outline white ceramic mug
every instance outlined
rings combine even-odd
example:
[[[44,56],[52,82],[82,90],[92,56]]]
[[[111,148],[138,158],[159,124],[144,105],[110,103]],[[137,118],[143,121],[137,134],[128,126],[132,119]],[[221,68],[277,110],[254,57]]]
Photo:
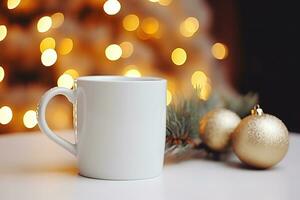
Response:
[[[130,180],[150,178],[157,176],[161,173],[163,165],[165,143],[166,125],[166,80],[159,78],[145,77],[139,78],[115,76],[85,76],[77,79],[73,90],[59,87],[53,88],[46,92],[41,99],[38,109],[38,123],[41,130],[52,140],[73,154],[77,157],[80,174],[87,177],[114,180]],[[50,100],[55,96],[60,94],[66,96],[73,105],[74,112],[75,145],[69,142],[57,135],[49,129],[45,117],[46,107]]]

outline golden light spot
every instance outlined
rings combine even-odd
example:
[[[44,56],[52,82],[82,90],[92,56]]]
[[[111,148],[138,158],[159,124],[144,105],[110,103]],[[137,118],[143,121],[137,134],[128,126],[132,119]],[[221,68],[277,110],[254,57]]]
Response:
[[[15,8],[20,4],[21,0],[7,0],[7,8],[10,9],[14,9]]]
[[[130,77],[141,77],[141,73],[136,69],[132,69],[128,70],[125,74],[125,76]]]
[[[3,125],[7,124],[12,120],[13,114],[11,108],[7,106],[4,106],[0,108],[0,124],[4,124]]]
[[[56,44],[55,39],[51,37],[46,37],[48,38],[45,38],[41,41],[40,46],[40,50],[42,54],[46,49],[55,49]]]
[[[200,71],[195,71],[197,72],[194,72],[191,78],[191,82],[194,88],[196,89],[200,89],[204,87],[206,85],[207,81],[207,77],[204,72]]]
[[[167,6],[171,4],[172,0],[159,0],[158,3],[163,6]]]
[[[0,82],[4,79],[5,75],[5,72],[2,66],[0,66]]]
[[[212,90],[210,85],[207,81],[206,83],[199,91],[198,95],[200,99],[204,100],[208,100],[208,98],[209,98],[211,94],[211,90]]]
[[[32,110],[28,110],[24,115],[23,118],[23,122],[25,127],[28,128],[32,128],[36,126],[37,124],[36,112]]]
[[[108,46],[108,48],[107,46],[105,50],[105,54],[108,59],[112,61],[118,60],[121,56],[122,54],[122,50],[120,46],[116,44],[112,44]]]
[[[194,35],[194,33],[196,33],[199,28],[199,22],[196,18],[192,17],[189,17],[183,21],[180,25],[180,33],[185,37],[190,37]]]
[[[224,44],[220,43],[216,43],[212,46],[211,51],[212,55],[217,59],[221,60],[227,57],[228,53],[227,47]]]
[[[70,89],[72,88],[74,84],[74,80],[72,76],[68,74],[65,73],[63,74],[58,78],[57,83],[58,87],[64,87]]]
[[[70,53],[72,51],[73,47],[73,43],[72,39],[68,38],[64,38],[61,42],[59,46],[58,50],[61,55],[66,55]]]
[[[167,92],[167,105],[169,105],[171,103],[172,99],[172,94],[168,89]]]
[[[187,55],[184,49],[180,48],[177,48],[173,50],[171,56],[171,58],[174,64],[178,65],[182,65],[186,62],[187,56]]]
[[[43,16],[45,17],[40,18],[37,24],[37,30],[42,33],[45,32],[46,32],[50,29],[52,25],[52,21],[51,17],[47,16]]]
[[[141,27],[143,31],[147,34],[154,34],[158,31],[159,27],[159,21],[152,17],[147,17],[149,18],[145,18],[142,22]]]
[[[129,14],[131,15],[127,15],[123,20],[123,26],[125,30],[129,31],[133,31],[137,29],[139,25],[139,20],[138,16],[137,16],[133,14]]]
[[[158,2],[160,0],[148,0],[151,2]]]
[[[51,66],[54,65],[57,60],[57,54],[55,50],[53,49],[47,49],[42,53],[41,57],[41,61],[43,65],[49,67],[47,66]]]
[[[65,71],[64,74],[69,74],[73,79],[77,79],[75,78],[79,77],[79,73],[74,69],[69,69]]]
[[[121,50],[122,48],[122,53],[121,57],[123,58],[127,58],[131,56],[133,52],[134,48],[131,42],[125,42],[127,41],[123,42],[120,44]]]
[[[63,13],[58,12],[56,13],[51,16],[52,22],[52,28],[56,28],[60,27],[63,23],[64,21],[64,17]]]
[[[7,34],[7,29],[5,25],[0,25],[0,41],[4,40]]]
[[[117,14],[120,10],[121,9],[121,5],[119,1],[117,0],[108,0],[104,3],[103,8],[106,14],[107,13],[109,15],[113,15]]]

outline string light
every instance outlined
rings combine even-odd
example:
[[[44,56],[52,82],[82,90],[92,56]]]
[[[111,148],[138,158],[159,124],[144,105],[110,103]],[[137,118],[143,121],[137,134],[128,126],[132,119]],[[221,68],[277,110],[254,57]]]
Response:
[[[7,34],[7,29],[5,25],[0,25],[0,41],[4,40]]]
[[[52,21],[51,17],[47,16],[43,16],[45,17],[40,18],[37,24],[37,30],[42,33],[45,32],[46,32],[50,29],[52,25]]]
[[[134,48],[132,44],[132,43],[125,41],[126,42],[122,42],[120,45],[121,49],[122,49],[122,53],[121,57],[123,58],[127,58],[131,56],[134,50]]]
[[[128,31],[133,31],[137,29],[139,25],[139,20],[138,16],[137,16],[133,14],[129,14],[131,15],[127,15],[123,20],[123,28]]]
[[[72,76],[68,74],[65,73],[63,74],[58,78],[57,83],[58,87],[64,87],[70,89],[72,88],[74,84],[74,80]]]
[[[182,65],[186,62],[187,56],[187,55],[184,49],[180,48],[177,48],[173,50],[171,56],[171,58],[174,64],[178,65]]]
[[[118,60],[121,56],[122,54],[122,50],[120,46],[116,44],[112,44],[108,46],[108,48],[107,46],[105,50],[105,54],[108,59],[112,61]]]
[[[167,92],[167,105],[169,105],[171,103],[172,99],[172,94],[168,89]]]
[[[163,6],[167,6],[171,4],[172,0],[159,0],[158,3]]]
[[[141,77],[141,73],[136,69],[132,69],[128,70],[125,74],[125,76],[130,77]]]
[[[73,47],[73,40],[69,38],[64,38],[61,42],[59,46],[59,49],[58,50],[61,55],[66,55],[70,53],[72,51]]]
[[[212,55],[217,59],[221,60],[227,57],[228,53],[227,47],[224,44],[220,43],[216,43],[212,46],[211,51]]]
[[[183,21],[180,25],[180,33],[185,37],[190,37],[194,35],[197,31],[199,27],[199,22],[196,18],[192,17],[189,17]]]
[[[147,34],[152,35],[150,34],[154,34],[158,31],[159,27],[159,23],[157,19],[156,21],[156,19],[152,17],[147,17],[149,18],[145,18],[142,22],[141,27],[143,31]]]
[[[74,69],[69,69],[65,71],[64,74],[69,74],[73,79],[77,79],[75,78],[79,77],[79,73]]]
[[[52,22],[52,28],[58,28],[62,25],[64,21],[64,17],[63,13],[58,12],[56,13],[51,16]]]
[[[9,123],[12,119],[13,115],[11,108],[7,106],[4,106],[0,108],[0,123],[4,125]]]
[[[103,8],[106,14],[110,15],[114,15],[116,14],[120,11],[121,7],[121,5],[119,1],[117,0],[108,0],[104,3]]]
[[[207,82],[207,77],[204,72],[200,71],[195,71],[197,72],[194,72],[191,78],[191,82],[193,87],[196,89],[202,89],[205,85]]]
[[[37,124],[36,112],[32,110],[28,110],[24,115],[23,118],[23,122],[25,127],[28,128],[32,128],[36,126]]]
[[[15,8],[20,4],[21,0],[7,0],[7,8],[10,9],[14,9]]]
[[[47,49],[42,53],[41,57],[41,61],[43,65],[49,67],[47,66],[51,66],[54,65],[57,60],[57,54],[55,50],[53,49]]]
[[[46,37],[48,38],[45,38],[41,41],[40,46],[40,50],[42,54],[46,49],[54,49],[56,45],[55,39],[51,37]]]
[[[4,79],[5,75],[5,72],[2,66],[0,66],[0,82]]]

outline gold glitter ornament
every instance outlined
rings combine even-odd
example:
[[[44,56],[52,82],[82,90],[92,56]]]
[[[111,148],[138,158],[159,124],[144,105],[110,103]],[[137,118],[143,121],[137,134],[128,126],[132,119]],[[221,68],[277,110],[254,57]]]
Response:
[[[282,121],[276,117],[268,114],[264,114],[261,108],[257,104],[254,108],[251,113],[251,115],[243,119],[242,120],[232,135],[232,143],[233,149],[238,158],[243,162],[248,165],[253,167],[262,169],[271,167],[275,165],[283,159],[286,154],[288,150],[289,141],[288,136],[288,131],[286,127]]]
[[[200,136],[204,143],[210,148],[215,151],[224,151],[229,145],[230,141],[230,137],[232,133],[239,123],[240,121],[240,117],[235,113],[229,110],[225,109],[216,109],[214,110],[209,112],[201,119],[199,129]]]

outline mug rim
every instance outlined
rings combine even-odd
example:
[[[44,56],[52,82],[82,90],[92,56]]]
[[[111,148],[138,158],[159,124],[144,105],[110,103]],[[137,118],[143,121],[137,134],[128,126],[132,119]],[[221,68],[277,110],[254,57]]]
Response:
[[[129,77],[125,76],[107,75],[93,75],[91,76],[82,76],[77,78],[76,81],[93,82],[136,82],[134,83],[141,82],[153,82],[166,81],[165,79],[157,77]]]

